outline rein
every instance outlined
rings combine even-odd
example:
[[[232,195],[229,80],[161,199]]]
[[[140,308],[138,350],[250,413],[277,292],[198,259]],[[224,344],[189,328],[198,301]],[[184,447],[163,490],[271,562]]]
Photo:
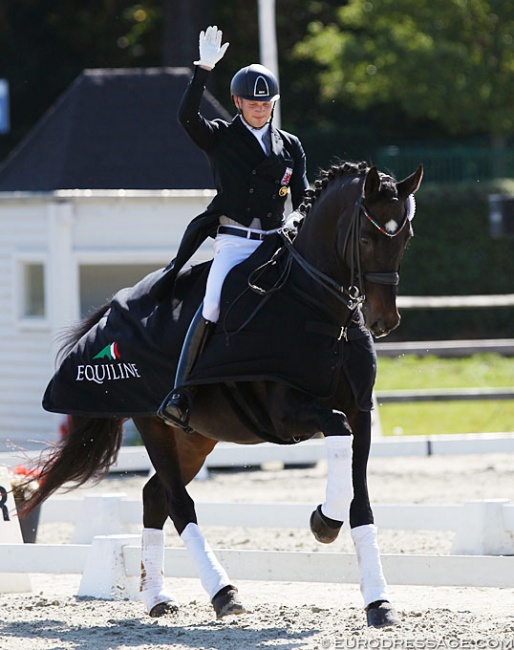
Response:
[[[352,284],[348,289],[339,284],[329,276],[319,270],[302,257],[293,245],[291,238],[290,240],[289,232],[284,229],[280,229],[279,232],[290,255],[306,273],[320,284],[340,301],[349,311],[354,311],[364,300],[364,296],[360,294],[358,288]]]

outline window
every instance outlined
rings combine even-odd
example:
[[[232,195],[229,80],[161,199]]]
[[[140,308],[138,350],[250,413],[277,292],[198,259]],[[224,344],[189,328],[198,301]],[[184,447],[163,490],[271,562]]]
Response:
[[[82,317],[109,301],[116,292],[125,287],[131,287],[148,274],[161,267],[159,263],[153,264],[82,264],[79,271],[80,275],[80,313]]]
[[[22,300],[20,318],[29,318],[41,319],[46,317],[45,302],[45,268],[43,263],[37,262],[25,263],[22,266]]]

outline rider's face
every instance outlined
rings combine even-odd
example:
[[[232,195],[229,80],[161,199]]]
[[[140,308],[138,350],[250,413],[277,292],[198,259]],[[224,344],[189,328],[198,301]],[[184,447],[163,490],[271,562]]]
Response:
[[[234,97],[234,104],[240,109],[245,120],[249,125],[255,128],[260,128],[266,124],[270,120],[273,107],[273,101],[257,101],[244,99],[240,97]]]

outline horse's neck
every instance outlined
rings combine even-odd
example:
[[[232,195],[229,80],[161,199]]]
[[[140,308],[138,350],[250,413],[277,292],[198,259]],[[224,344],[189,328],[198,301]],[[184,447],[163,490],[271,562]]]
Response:
[[[345,207],[337,194],[337,187],[334,196],[320,196],[312,207],[303,224],[295,240],[295,248],[308,263],[330,278],[341,287],[349,288],[351,273],[343,257],[343,248],[346,231],[344,220],[350,221],[353,210],[353,203]],[[321,282],[309,277],[299,265],[294,265],[292,271],[296,280],[303,289],[314,298],[316,296],[334,316],[338,322],[343,322],[347,315],[345,305],[328,290]]]
[[[352,216],[357,193],[350,188],[348,183],[339,184],[327,188],[319,197],[312,206],[295,240],[295,246],[298,251],[308,262],[340,284],[344,284],[350,273],[343,259],[342,243]],[[341,193],[350,195],[350,201],[346,199]]]

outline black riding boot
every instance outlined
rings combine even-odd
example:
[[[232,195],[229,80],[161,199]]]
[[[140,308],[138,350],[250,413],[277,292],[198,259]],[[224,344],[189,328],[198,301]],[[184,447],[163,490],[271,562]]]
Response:
[[[192,386],[187,387],[183,385],[195,363],[202,352],[215,324],[202,316],[202,305],[200,305],[190,325],[185,338],[179,360],[175,380],[175,387],[166,397],[159,408],[158,414],[167,424],[188,428],[192,399],[196,388]]]

